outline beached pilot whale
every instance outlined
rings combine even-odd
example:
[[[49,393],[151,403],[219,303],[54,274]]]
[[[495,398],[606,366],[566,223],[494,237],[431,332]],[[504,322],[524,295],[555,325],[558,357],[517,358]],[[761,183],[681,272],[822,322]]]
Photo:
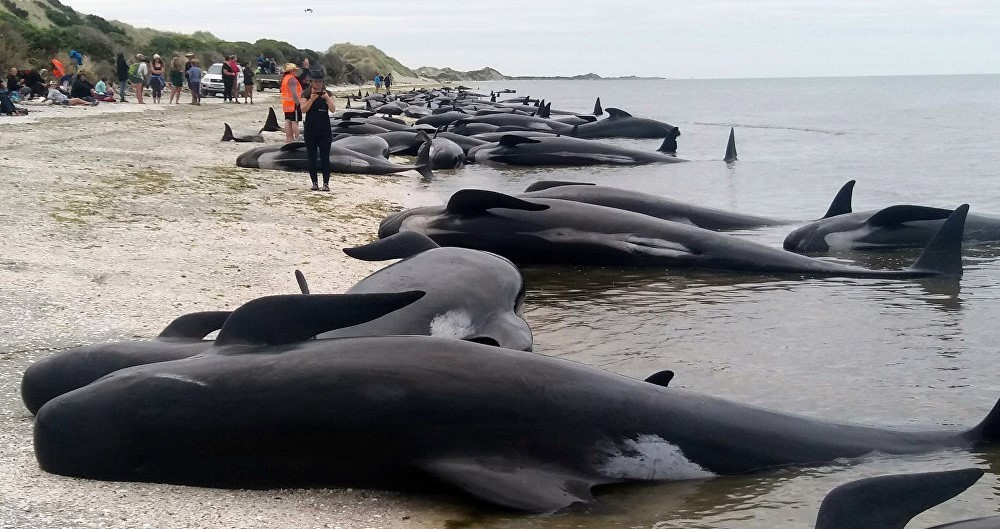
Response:
[[[341,173],[372,174],[390,174],[411,170],[415,170],[425,177],[433,177],[428,158],[418,156],[414,165],[401,165],[392,163],[384,159],[374,157],[339,146],[335,143],[331,145],[329,158],[332,172]],[[283,170],[288,171],[308,171],[308,161],[304,142],[290,142],[290,143],[270,145],[254,148],[237,156],[236,165],[240,167]]]
[[[968,449],[997,442],[1000,431],[1000,403],[977,426],[966,430],[913,431],[850,425],[779,413],[713,397],[633,379],[563,359],[456,340],[422,336],[400,336],[307,340],[328,330],[322,301],[307,306],[297,301],[311,296],[278,296],[256,300],[235,310],[220,333],[212,354],[125,369],[48,402],[39,411],[34,424],[34,450],[41,469],[61,475],[103,480],[159,482],[223,487],[350,486],[427,489],[435,479],[502,507],[548,513],[590,499],[593,486],[622,482],[676,480],[738,474],[778,467],[815,465],[873,454],[917,454],[949,449]]]
[[[916,205],[897,205],[878,210],[853,212],[849,192],[839,212],[795,229],[784,240],[784,249],[797,252],[812,252],[889,249],[909,247],[923,247],[949,215],[950,210]],[[1000,217],[987,215],[969,214],[965,222],[964,233],[965,244],[1000,241]],[[854,180],[846,184],[853,190]]]
[[[418,151],[418,157],[426,156],[429,161],[431,169],[453,169],[461,167],[465,163],[466,157],[465,152],[460,145],[448,138],[435,136],[433,137],[428,136],[426,132],[421,131],[417,133],[417,139],[423,143]],[[428,150],[426,154],[420,153],[424,150]]]
[[[363,246],[343,249],[345,253],[356,258],[371,261],[398,259],[402,260],[375,272],[347,290],[345,294],[356,294],[418,290],[426,292],[425,296],[413,304],[371,321],[321,334],[319,338],[421,334],[467,340],[511,349],[531,350],[532,336],[529,326],[520,316],[525,290],[520,270],[507,259],[491,253],[461,248],[442,248],[425,236],[412,232],[404,232]]]
[[[402,231],[422,232],[441,246],[455,246],[489,251],[503,256],[518,264],[565,264],[694,268],[819,276],[909,278],[943,275],[960,276],[962,272],[961,253],[961,232],[968,205],[958,207],[913,265],[902,270],[873,270],[810,258],[729,235],[629,211],[559,199],[525,199],[485,190],[466,189],[454,193],[446,205],[413,208],[390,215],[381,222],[378,235],[383,238]]]
[[[608,118],[575,126],[571,134],[576,137],[583,138],[675,138],[681,134],[678,128],[663,122],[647,118],[638,118],[623,110],[616,108],[607,108]]]
[[[260,131],[242,131],[238,133],[234,133],[231,127],[228,123],[224,123],[224,133],[220,141],[233,141],[238,143],[245,142],[254,142],[261,143],[265,141]]]
[[[915,516],[958,495],[972,485],[985,473],[982,469],[967,468],[958,470],[879,476],[851,482],[833,489],[824,499],[820,507],[815,529],[855,529],[888,528],[901,529]],[[929,529],[995,529],[1000,527],[1000,516],[989,516],[980,518],[958,521],[935,526]]]
[[[273,108],[269,108],[269,112],[264,125],[258,130],[253,130],[241,131],[235,134],[228,123],[224,123],[224,133],[220,141],[249,142],[264,142],[262,132],[280,132],[283,130],[277,121]]]
[[[129,367],[186,358],[210,351],[214,342],[203,338],[223,328],[231,314],[231,311],[210,311],[186,314],[175,319],[152,341],[122,342],[79,347],[45,357],[27,367],[21,383],[22,400],[29,411],[34,414],[48,401],[58,396],[84,386],[110,373]],[[397,308],[399,296],[384,292],[381,297],[372,295],[349,296],[343,295],[327,302],[326,309],[346,312],[336,323],[336,328],[353,326],[390,312],[386,307]],[[303,293],[307,293],[303,277],[297,273]]]
[[[609,165],[635,165],[653,163],[674,163],[687,161],[667,154],[676,148],[671,140],[666,140],[658,152],[651,152],[619,146],[599,141],[560,136],[525,135],[513,133],[509,133],[501,136],[496,143],[490,143],[469,149],[468,158],[470,162],[524,166],[556,165],[565,166]]]
[[[737,230],[768,226],[792,224],[800,221],[757,216],[731,212],[682,202],[658,195],[636,191],[581,182],[551,181],[542,180],[529,185],[519,197],[526,198],[552,198],[593,204],[640,213],[662,219],[688,224],[715,231]],[[841,203],[846,199],[846,207],[850,207],[850,187],[844,186],[832,202],[829,211],[839,211],[845,206]]]

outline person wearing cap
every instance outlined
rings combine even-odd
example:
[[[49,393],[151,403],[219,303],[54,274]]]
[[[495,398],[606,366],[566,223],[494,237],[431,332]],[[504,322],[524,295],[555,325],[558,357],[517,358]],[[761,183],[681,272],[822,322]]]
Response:
[[[320,190],[318,184],[317,171],[321,170],[323,177],[323,184],[322,191],[329,191],[330,171],[330,162],[329,158],[332,140],[332,131],[329,113],[336,110],[334,98],[325,88],[325,79],[323,71],[317,69],[310,72],[310,85],[309,96],[301,105],[301,113],[305,116],[303,137],[307,153],[309,173],[312,183],[311,190]]]
[[[159,54],[154,54],[150,66],[150,74],[149,85],[151,89],[154,104],[159,104],[161,101],[163,88],[166,84],[164,76],[165,70],[165,66],[164,62]]]
[[[130,81],[136,94],[137,104],[145,104],[143,100],[143,91],[146,84],[145,78],[149,73],[148,65],[146,64],[144,55],[140,53],[136,55],[136,62],[130,68]]]
[[[285,118],[285,127],[286,143],[294,141],[297,137],[299,133],[299,129],[298,122],[301,118],[300,101],[302,91],[302,87],[296,77],[296,73],[299,69],[297,65],[293,63],[286,63],[283,70],[283,76],[280,85],[282,108]]]

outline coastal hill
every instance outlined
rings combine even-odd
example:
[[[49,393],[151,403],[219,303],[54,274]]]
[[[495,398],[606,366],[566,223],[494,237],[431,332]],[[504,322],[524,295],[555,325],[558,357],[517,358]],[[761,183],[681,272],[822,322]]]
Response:
[[[205,65],[220,61],[229,54],[235,54],[242,60],[251,60],[262,53],[280,65],[286,62],[300,63],[305,58],[323,67],[333,83],[358,84],[371,81],[376,72],[384,74],[392,72],[398,83],[426,81],[446,82],[539,79],[602,79],[593,73],[570,77],[518,77],[505,75],[490,67],[464,72],[448,68],[429,67],[409,68],[373,45],[358,45],[350,43],[333,44],[325,52],[298,48],[289,43],[270,39],[260,39],[254,42],[222,40],[207,31],[184,34],[137,27],[115,20],[109,21],[99,16],[80,13],[58,0],[0,0],[0,64],[4,67],[15,66],[22,69],[50,67],[49,60],[54,57],[69,65],[68,51],[77,50],[84,56],[83,68],[98,76],[115,77],[114,56],[122,52],[130,60],[137,53],[151,54],[158,53],[169,62],[170,58],[192,51]]]

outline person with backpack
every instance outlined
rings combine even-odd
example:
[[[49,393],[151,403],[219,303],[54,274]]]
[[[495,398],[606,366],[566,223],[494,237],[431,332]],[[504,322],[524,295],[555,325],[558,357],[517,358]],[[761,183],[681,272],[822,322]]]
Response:
[[[137,104],[145,104],[143,100],[143,90],[146,82],[145,79],[149,72],[148,67],[145,62],[145,56],[140,53],[136,55],[136,61],[129,66],[129,79],[136,93]]]

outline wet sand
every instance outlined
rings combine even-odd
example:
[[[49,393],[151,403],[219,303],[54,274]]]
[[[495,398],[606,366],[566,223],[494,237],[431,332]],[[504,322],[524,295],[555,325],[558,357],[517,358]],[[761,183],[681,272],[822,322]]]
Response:
[[[0,334],[0,528],[133,527],[261,528],[266,527],[442,527],[464,509],[446,498],[363,490],[223,490],[164,485],[89,481],[47,474],[38,468],[32,448],[32,418],[21,402],[18,387],[25,367],[34,360],[66,348],[100,342],[152,338],[175,317],[191,311],[232,309],[257,296],[298,292],[292,271],[302,269],[314,292],[340,292],[383,265],[348,259],[340,249],[373,240],[379,219],[399,206],[417,173],[386,177],[334,174],[331,193],[309,192],[307,174],[236,168],[236,155],[258,144],[220,143],[224,121],[237,131],[260,128],[271,105],[281,108],[275,91],[255,95],[256,105],[226,104],[215,98],[202,105],[102,104],[96,107],[33,107],[27,117],[0,117],[0,240],[0,310],[4,314]],[[283,142],[283,133],[265,133],[268,142]]]

